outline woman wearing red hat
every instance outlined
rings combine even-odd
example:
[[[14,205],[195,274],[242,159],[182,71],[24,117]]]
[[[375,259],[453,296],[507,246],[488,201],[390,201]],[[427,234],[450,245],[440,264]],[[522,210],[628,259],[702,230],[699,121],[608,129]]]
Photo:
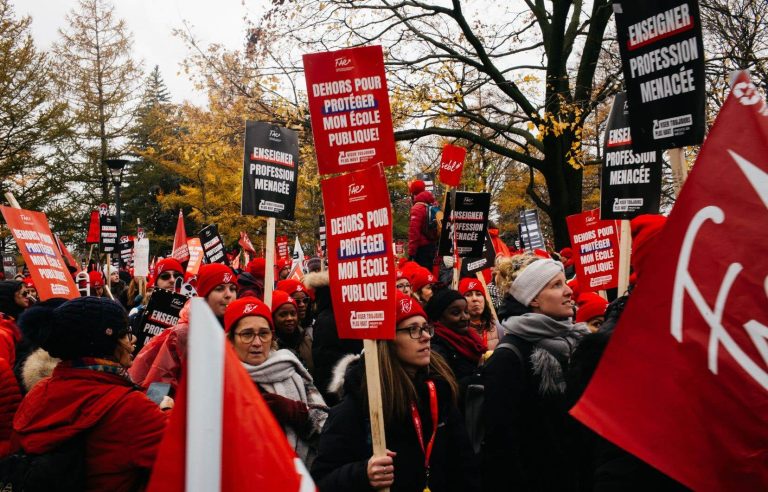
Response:
[[[430,490],[434,492],[479,490],[478,473],[463,422],[456,405],[458,391],[456,382],[447,363],[430,349],[434,332],[419,302],[398,292],[395,340],[378,340],[378,348],[387,456],[373,456],[371,445],[364,363],[359,356],[346,356],[336,368],[331,389],[344,394],[341,403],[332,408],[320,439],[319,453],[312,468],[312,474],[320,491],[341,492],[388,488],[394,492]]]
[[[459,284],[459,293],[463,295],[467,301],[468,312],[470,317],[469,327],[478,333],[487,347],[488,351],[493,352],[501,337],[499,328],[497,327],[490,308],[486,301],[485,290],[481,282],[475,278],[470,278],[466,277],[461,280]]]
[[[312,346],[311,341],[306,335],[306,333],[299,324],[298,308],[295,299],[282,290],[275,290],[273,293],[272,304],[272,314],[277,342],[279,347],[290,351],[311,371],[313,370],[312,359]]]
[[[409,278],[412,290],[412,296],[423,304],[430,300],[434,293],[433,288],[438,281],[436,277],[428,270],[422,267],[417,267],[409,271],[410,276]]]
[[[292,351],[283,349],[278,350],[273,313],[264,303],[254,297],[245,297],[232,302],[225,311],[224,320],[225,331],[245,369],[256,384],[274,415],[283,428],[287,438],[299,457],[310,467],[316,454],[317,441],[327,417],[328,408],[308,372]],[[279,302],[278,308],[292,304]],[[284,292],[276,291],[286,297],[290,299]]]
[[[179,323],[151,339],[139,352],[133,365],[130,370],[131,377],[139,384],[147,386],[153,382],[169,382],[175,392],[181,374],[182,364],[186,357],[187,340],[189,325],[188,303],[180,312]],[[236,277],[231,268],[220,263],[202,265],[198,273],[196,289],[198,297],[203,297],[214,314],[223,324],[223,319],[226,308],[236,297],[237,290]]]

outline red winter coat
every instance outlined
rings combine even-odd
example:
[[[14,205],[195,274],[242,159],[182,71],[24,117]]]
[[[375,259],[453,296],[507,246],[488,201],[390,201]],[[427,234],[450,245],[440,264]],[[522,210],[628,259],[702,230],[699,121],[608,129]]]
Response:
[[[12,367],[15,362],[15,347],[21,338],[21,333],[15,322],[14,318],[0,312],[0,358],[4,358]]]
[[[15,376],[11,367],[6,359],[0,357],[0,459],[10,453],[11,447],[10,439],[14,415],[18,407],[21,400],[21,394]]]
[[[43,380],[33,387],[23,400],[14,419],[14,429],[19,443],[27,453],[46,453],[82,431],[88,431],[86,445],[86,491],[133,491],[142,476],[147,476],[153,464],[167,421],[167,413],[162,411],[129,381],[119,375],[82,368],[63,367],[59,364],[51,377]]]
[[[427,205],[436,202],[431,192],[424,191],[416,195],[414,204],[411,208],[410,213],[408,251],[408,255],[412,257],[416,254],[418,248],[435,242],[435,239],[427,237],[423,232],[426,228],[427,212]]]

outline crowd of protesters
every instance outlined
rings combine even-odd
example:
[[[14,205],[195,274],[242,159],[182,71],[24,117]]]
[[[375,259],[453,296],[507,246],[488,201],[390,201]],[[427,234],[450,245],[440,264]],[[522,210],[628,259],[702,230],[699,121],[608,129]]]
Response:
[[[183,264],[171,257],[158,261],[144,291],[124,271],[106,275],[94,268],[88,275],[88,295],[71,300],[53,299],[38,303],[29,277],[0,283],[0,460],[19,453],[52,455],[51,460],[71,469],[74,455],[84,457],[82,475],[71,490],[140,490],[147,482],[186,362],[189,327],[189,307],[182,308],[178,322],[136,350],[134,337],[153,289],[178,290],[188,281],[214,313],[243,366],[321,491],[364,491],[389,487],[392,491],[555,490],[675,490],[683,487],[585,428],[567,414],[591,376],[629,295],[624,293],[611,303],[596,293],[582,292],[574,278],[570,251],[523,253],[503,243],[495,226],[490,229],[497,255],[496,265],[482,275],[460,278],[455,291],[440,273],[453,264],[436,256],[436,238],[423,234],[428,207],[435,200],[421,182],[413,182],[408,254],[397,260],[396,338],[378,343],[387,455],[373,456],[362,341],[339,339],[327,273],[317,259],[302,280],[289,279],[290,264],[275,265],[276,280],[270,306],[264,303],[266,261],[257,257],[239,271],[222,264],[203,264],[194,278],[189,278]],[[645,255],[665,220],[659,216],[642,216],[632,221],[634,276],[642,274]],[[145,392],[152,383],[168,383],[169,393],[158,402],[150,400]],[[66,490],[60,478],[50,490]]]

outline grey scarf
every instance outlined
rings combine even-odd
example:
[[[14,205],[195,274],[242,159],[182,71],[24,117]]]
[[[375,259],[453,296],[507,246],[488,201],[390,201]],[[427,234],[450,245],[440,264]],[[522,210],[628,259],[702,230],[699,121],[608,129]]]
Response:
[[[539,313],[527,313],[520,316],[515,316],[505,319],[501,324],[505,334],[513,334],[533,344],[534,348],[531,354],[533,373],[541,379],[539,390],[539,394],[565,393],[565,382],[563,373],[562,362],[569,360],[574,350],[583,336],[590,332],[584,323],[573,324],[570,320],[560,321]]]

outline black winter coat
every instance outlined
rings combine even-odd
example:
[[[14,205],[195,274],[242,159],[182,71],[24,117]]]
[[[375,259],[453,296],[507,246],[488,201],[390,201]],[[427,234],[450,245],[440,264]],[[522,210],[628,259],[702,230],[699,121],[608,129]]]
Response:
[[[347,373],[344,383],[345,396],[340,404],[332,408],[321,435],[318,455],[312,467],[312,475],[321,492],[355,492],[372,490],[367,477],[367,464],[372,454],[369,419],[367,405],[360,391],[360,385],[364,372],[363,363],[352,363]],[[480,490],[479,471],[469,443],[463,421],[457,409],[449,402],[449,389],[447,383],[437,380],[436,385],[438,394],[439,422],[430,461],[431,465],[429,487],[432,492],[471,492]],[[398,453],[394,459],[394,482],[390,490],[394,492],[418,492],[425,488],[424,454],[416,437],[413,422],[409,419],[385,427],[387,449]],[[428,392],[424,379],[419,379],[416,384],[420,400],[418,407],[427,444],[432,432]]]
[[[500,344],[511,343],[517,347],[522,357],[509,348],[496,349],[486,363],[482,372],[485,391],[483,414],[486,432],[482,451],[484,491],[569,491],[578,489],[578,475],[574,443],[577,432],[573,420],[568,415],[564,394],[542,396],[539,392],[540,379],[534,375],[531,363],[532,344],[514,335],[509,334],[500,339]]]
[[[342,357],[348,354],[359,354],[362,350],[363,345],[361,340],[345,339],[339,339],[330,297],[330,288],[326,285],[319,287],[315,287],[316,305],[318,311],[313,331],[312,355],[314,366],[313,378],[315,383],[328,405],[336,404],[338,399],[335,395],[328,392],[328,387],[334,367]]]

